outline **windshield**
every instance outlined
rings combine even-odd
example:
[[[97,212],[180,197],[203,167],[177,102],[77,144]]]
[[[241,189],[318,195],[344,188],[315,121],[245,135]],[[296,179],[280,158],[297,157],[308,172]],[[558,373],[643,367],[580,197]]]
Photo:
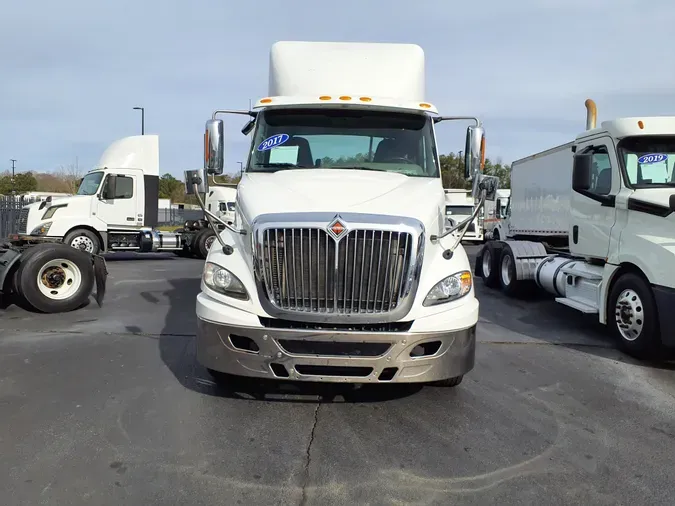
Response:
[[[473,210],[473,206],[457,206],[448,205],[446,208],[446,215],[457,215],[468,216],[472,214]]]
[[[311,169],[315,168],[330,169],[335,168],[394,172],[416,177],[439,177],[431,120],[427,115],[421,114],[345,109],[284,109],[265,111],[258,116],[257,127],[247,171],[256,172],[269,172],[294,168]]]
[[[96,194],[96,193],[104,174],[103,172],[93,172],[86,175],[83,179],[77,192],[77,195],[92,195]]]
[[[674,170],[675,160],[675,136],[637,136],[623,139],[619,142],[618,151],[627,177],[631,187],[635,188],[675,186],[675,174]]]

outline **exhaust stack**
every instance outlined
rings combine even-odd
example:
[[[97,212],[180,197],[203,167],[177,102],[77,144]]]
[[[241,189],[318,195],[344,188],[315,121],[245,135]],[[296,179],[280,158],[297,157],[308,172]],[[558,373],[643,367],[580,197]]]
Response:
[[[586,126],[586,130],[592,129],[596,127],[597,113],[597,108],[595,102],[591,99],[587,99],[585,102],[585,106],[587,110]]]

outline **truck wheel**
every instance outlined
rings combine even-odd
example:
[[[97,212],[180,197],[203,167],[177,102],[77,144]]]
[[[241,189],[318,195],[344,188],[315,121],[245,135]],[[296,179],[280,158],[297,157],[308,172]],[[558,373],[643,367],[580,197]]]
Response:
[[[15,276],[15,284],[17,295],[31,307],[41,312],[48,313],[54,313],[71,311],[80,307],[85,304],[93,288],[94,282],[94,271],[90,256],[69,246],[57,244],[50,244],[43,247],[37,246],[35,251],[24,259],[20,259],[20,264]]]
[[[193,256],[192,252],[187,248],[185,248],[180,250],[174,251],[175,255],[176,255],[183,258],[188,258]]]
[[[436,386],[445,387],[455,387],[459,385],[462,381],[463,379],[463,375],[433,382],[432,385]]]
[[[501,252],[499,263],[499,279],[502,290],[506,295],[513,296],[517,295],[519,291],[520,283],[517,278],[515,258],[511,249],[511,247],[505,244]]]
[[[98,254],[101,248],[100,242],[96,234],[89,230],[85,229],[75,229],[66,235],[63,242],[67,245],[79,250],[96,255]]]
[[[631,273],[625,273],[618,278],[611,289],[607,309],[607,321],[624,352],[641,360],[658,358],[662,349],[656,306],[652,292],[647,282],[638,275]]]
[[[493,241],[488,241],[483,248],[481,258],[482,278],[485,285],[490,288],[495,288],[499,286],[499,268],[500,262],[501,244]]]
[[[200,259],[204,259],[207,257],[209,249],[213,244],[216,238],[215,236],[215,232],[209,228],[210,229],[205,229],[199,233],[195,239],[197,252]]]

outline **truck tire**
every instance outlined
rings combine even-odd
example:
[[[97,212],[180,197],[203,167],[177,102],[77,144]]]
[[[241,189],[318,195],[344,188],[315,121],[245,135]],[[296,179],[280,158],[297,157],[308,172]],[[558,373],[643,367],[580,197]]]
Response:
[[[490,288],[496,288],[500,286],[499,271],[501,252],[503,248],[502,242],[488,241],[483,247],[481,254],[477,260],[480,260],[481,264],[481,277],[485,285]]]
[[[44,313],[55,313],[72,311],[84,305],[92,291],[95,281],[94,270],[90,256],[69,246],[60,244],[36,245],[35,250],[21,259],[14,279],[15,285],[15,291],[22,301],[31,308]]]
[[[512,249],[508,244],[504,244],[501,253],[498,265],[498,276],[500,285],[504,294],[511,296],[515,296],[519,294],[521,284],[517,278],[515,258]]]
[[[616,337],[622,350],[629,355],[641,360],[657,359],[663,350],[660,333],[658,314],[653,294],[649,285],[641,276],[633,273],[625,273],[616,280],[611,289],[607,306],[607,323]]]
[[[88,253],[95,255],[99,253],[101,246],[99,239],[95,233],[87,229],[80,229],[82,228],[73,230],[66,235],[63,240],[64,244]]]
[[[492,240],[499,241],[500,239],[499,229],[495,228],[492,233]]]
[[[187,248],[185,248],[180,250],[174,251],[174,254],[180,257],[185,258],[189,258],[193,256],[192,252]]]
[[[197,234],[195,238],[195,242],[198,258],[204,259],[207,257],[209,249],[213,244],[216,239],[215,233],[212,229],[208,228],[203,230]]]
[[[459,376],[441,380],[431,383],[435,386],[446,387],[455,387],[462,383],[463,378],[463,374]]]

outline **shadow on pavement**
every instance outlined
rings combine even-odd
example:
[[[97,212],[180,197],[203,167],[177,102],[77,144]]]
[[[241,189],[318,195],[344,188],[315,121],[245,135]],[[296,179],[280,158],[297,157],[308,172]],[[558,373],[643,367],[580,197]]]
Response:
[[[227,380],[216,383],[206,369],[196,361],[195,333],[197,322],[195,312],[195,303],[200,284],[200,278],[170,280],[171,288],[166,294],[170,306],[159,341],[160,357],[179,382],[186,388],[201,394],[226,398],[275,402],[313,403],[322,402],[371,403],[398,399],[415,394],[424,387],[418,384],[364,385],[281,381],[227,376]]]
[[[476,288],[478,297],[481,304],[480,315],[482,320],[488,320],[481,325],[492,325],[553,345],[576,350],[584,353],[633,365],[668,370],[675,370],[674,355],[670,354],[663,356],[660,361],[637,360],[621,351],[606,326],[599,323],[597,315],[584,314],[555,302],[550,295],[537,290],[517,298],[507,297],[497,290],[486,288],[479,279]],[[509,343],[508,332],[506,332],[504,342]],[[523,341],[522,345],[529,344]]]

